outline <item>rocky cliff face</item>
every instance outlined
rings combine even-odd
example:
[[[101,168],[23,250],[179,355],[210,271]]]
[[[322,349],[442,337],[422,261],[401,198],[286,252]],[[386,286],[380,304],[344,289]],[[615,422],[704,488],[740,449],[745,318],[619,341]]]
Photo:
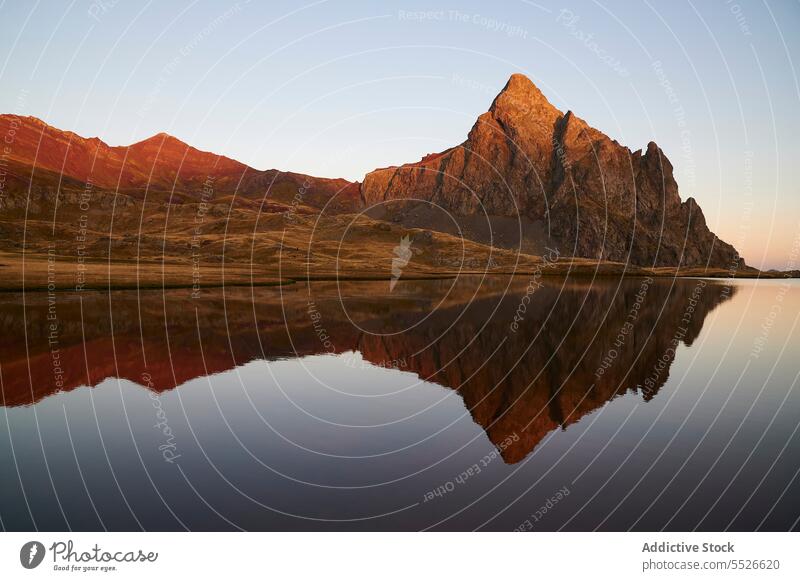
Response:
[[[457,215],[511,216],[541,222],[551,244],[557,245],[562,254],[629,262],[644,266],[698,266],[735,267],[741,263],[735,248],[718,239],[707,227],[702,212],[692,197],[682,203],[670,162],[656,144],[649,143],[645,152],[628,150],[568,111],[566,115],[554,107],[526,76],[514,74],[486,112],[479,117],[464,143],[445,152],[429,155],[416,163],[376,170],[366,176],[360,190],[365,204],[372,205],[394,200],[421,200],[434,203]]]

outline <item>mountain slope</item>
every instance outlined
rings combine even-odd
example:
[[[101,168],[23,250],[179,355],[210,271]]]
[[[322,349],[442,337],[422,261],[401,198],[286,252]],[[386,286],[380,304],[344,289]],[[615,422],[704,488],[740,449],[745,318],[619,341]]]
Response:
[[[205,191],[214,196],[237,196],[249,200],[261,201],[266,197],[288,202],[302,189],[302,204],[320,207],[331,201],[337,210],[354,209],[358,204],[358,185],[343,179],[320,178],[275,170],[260,171],[227,157],[199,150],[166,133],[161,133],[131,145],[112,147],[97,138],[84,138],[74,133],[57,129],[36,118],[0,114],[0,135],[8,136],[11,142],[5,160],[15,166],[14,175],[29,183],[53,182],[56,175],[55,185],[63,178],[90,183],[92,187],[126,194],[141,199],[146,195],[177,203],[199,199]]]

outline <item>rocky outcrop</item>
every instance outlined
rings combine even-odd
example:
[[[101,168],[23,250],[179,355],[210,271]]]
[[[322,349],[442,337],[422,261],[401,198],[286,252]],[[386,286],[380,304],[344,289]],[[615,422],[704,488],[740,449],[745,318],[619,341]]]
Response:
[[[429,155],[416,163],[376,170],[365,177],[360,192],[367,206],[395,200],[421,200],[434,203],[457,215],[517,216],[542,223],[551,244],[559,246],[562,254],[634,263],[643,266],[694,266],[737,267],[741,263],[735,248],[719,240],[708,228],[701,210],[692,197],[682,203],[670,162],[654,142],[649,143],[645,152],[629,150],[569,112],[563,113],[554,107],[526,76],[514,74],[487,111],[479,117],[464,143],[441,153]]]

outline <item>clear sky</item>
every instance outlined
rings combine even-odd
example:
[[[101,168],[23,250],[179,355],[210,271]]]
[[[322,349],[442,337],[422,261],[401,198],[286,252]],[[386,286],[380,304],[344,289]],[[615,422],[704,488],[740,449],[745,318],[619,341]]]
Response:
[[[96,0],[0,2],[0,112],[34,115],[58,127],[119,146],[165,130],[199,148],[228,155],[260,169],[275,168],[325,176],[359,179],[370,169],[419,159],[422,155],[460,143],[512,72],[526,73],[558,108],[571,111],[635,151],[654,139],[673,162],[682,197],[694,196],[704,209],[709,225],[720,237],[735,245],[751,265],[784,269],[792,259],[799,264],[800,205],[800,4],[797,0],[623,1],[400,1],[233,2]]]

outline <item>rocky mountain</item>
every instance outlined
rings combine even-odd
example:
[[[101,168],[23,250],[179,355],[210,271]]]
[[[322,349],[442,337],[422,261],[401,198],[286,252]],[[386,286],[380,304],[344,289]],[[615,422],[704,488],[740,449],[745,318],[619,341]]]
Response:
[[[54,128],[33,117],[0,115],[0,130],[6,146],[0,164],[3,175],[2,205],[8,212],[0,217],[0,238],[16,250],[19,219],[55,215],[55,201],[78,204],[81,192],[89,186],[104,208],[135,205],[138,201],[162,205],[139,211],[145,223],[149,211],[176,217],[166,206],[214,202],[216,214],[224,217],[232,207],[251,211],[250,223],[258,225],[264,212],[274,215],[323,213],[341,217],[363,210],[370,218],[398,224],[401,228],[439,231],[488,245],[542,256],[546,247],[557,247],[561,256],[622,262],[645,267],[674,266],[740,269],[745,265],[734,248],[716,237],[707,227],[703,214],[693,197],[681,202],[671,163],[653,142],[642,152],[628,150],[568,111],[564,114],[552,105],[527,77],[515,73],[485,113],[480,116],[462,144],[443,152],[432,154],[415,163],[375,170],[360,183],[273,170],[260,171],[224,156],[200,151],[164,132],[129,146],[112,147],[97,138],[86,138]],[[91,220],[101,225],[104,215]],[[133,234],[121,231],[118,223],[116,235]],[[140,221],[131,222],[139,232]]]
[[[360,191],[366,204],[392,205],[398,202],[419,201],[435,205],[456,216],[518,217],[525,237],[525,225],[538,225],[544,233],[544,242],[557,246],[562,254],[633,263],[644,266],[712,266],[724,268],[743,266],[734,247],[718,239],[707,227],[703,213],[693,198],[681,202],[671,163],[655,143],[649,143],[646,150],[634,152],[607,137],[570,112],[563,113],[554,107],[525,75],[514,74],[486,112],[479,117],[464,143],[443,152],[429,155],[418,162],[373,171],[366,176]],[[395,219],[399,222],[409,206],[401,204]]]

